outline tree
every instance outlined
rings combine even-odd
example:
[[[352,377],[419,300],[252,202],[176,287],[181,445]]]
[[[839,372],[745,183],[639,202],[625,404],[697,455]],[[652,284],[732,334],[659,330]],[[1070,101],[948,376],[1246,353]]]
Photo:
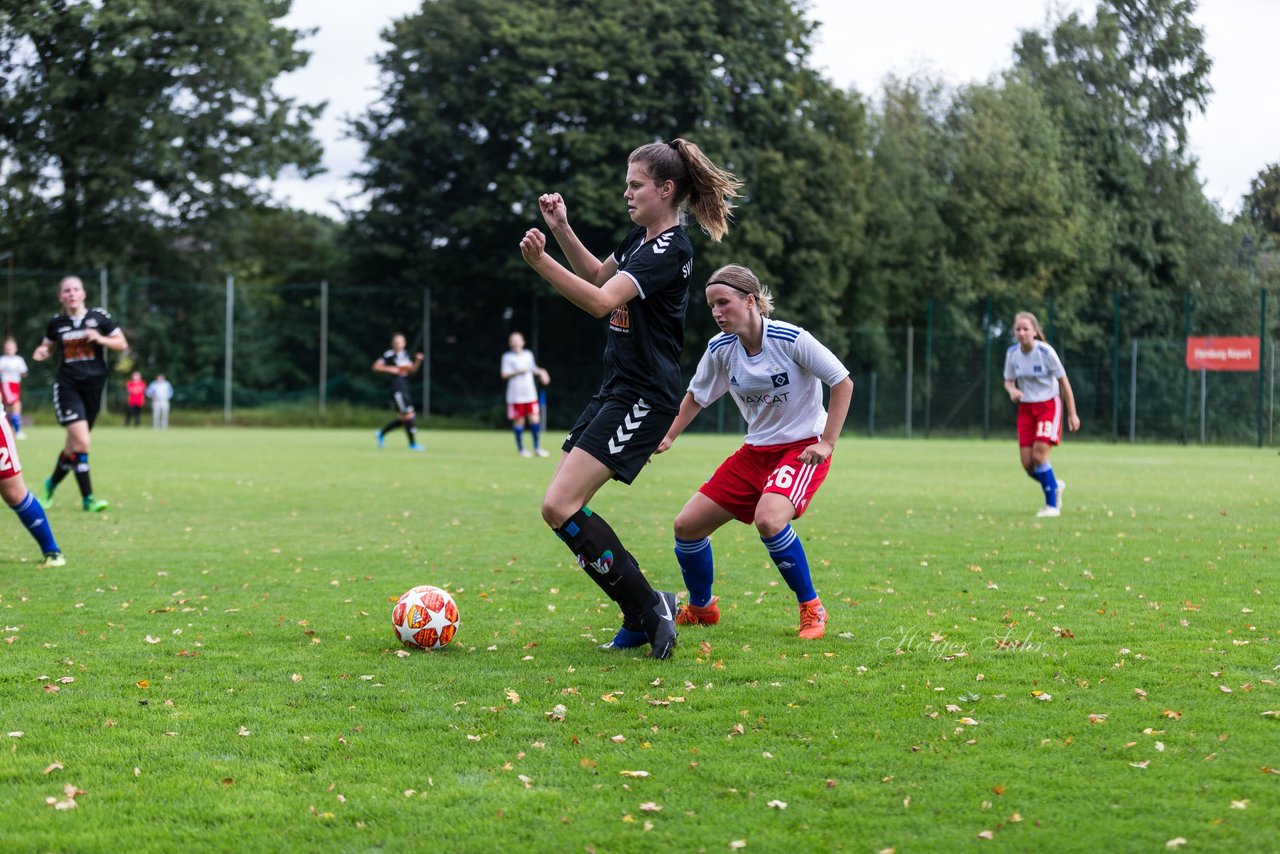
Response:
[[[1280,164],[1270,164],[1259,172],[1250,182],[1250,192],[1245,196],[1244,213],[1249,222],[1276,247],[1280,247]]]
[[[299,104],[274,92],[275,78],[304,64],[308,55],[294,46],[300,33],[275,23],[289,11],[290,0],[129,0],[117,3],[82,0],[0,0],[0,159],[7,176],[0,194],[0,220],[9,244],[21,246],[25,264],[70,267],[129,263],[140,267],[167,249],[163,227],[194,229],[217,212],[263,200],[265,194],[256,182],[291,164],[307,175],[317,167],[320,150],[309,129],[323,106]]]
[[[725,246],[708,246],[696,235],[698,278],[729,260],[751,265],[778,291],[786,315],[840,341],[839,312],[861,226],[858,176],[864,132],[861,104],[804,67],[812,27],[787,0],[692,0],[678,4],[556,0],[534,5],[512,0],[438,0],[395,24],[385,35],[391,47],[379,58],[385,82],[381,104],[354,123],[353,132],[367,147],[366,168],[359,174],[371,203],[353,222],[353,243],[367,248],[359,266],[406,288],[403,304],[386,306],[389,313],[406,311],[418,287],[431,284],[434,309],[456,341],[437,374],[443,384],[467,384],[475,358],[492,359],[504,340],[504,308],[542,303],[553,307],[538,316],[557,344],[538,353],[555,376],[579,376],[587,389],[598,377],[568,368],[597,347],[601,327],[551,295],[521,261],[516,244],[526,228],[541,225],[535,200],[545,191],[564,193],[575,229],[594,252],[613,248],[629,226],[621,200],[626,156],[640,144],[684,135],[746,181],[746,194]],[[711,328],[694,300],[689,338],[705,340]],[[524,326],[532,317],[521,309],[512,322]]]

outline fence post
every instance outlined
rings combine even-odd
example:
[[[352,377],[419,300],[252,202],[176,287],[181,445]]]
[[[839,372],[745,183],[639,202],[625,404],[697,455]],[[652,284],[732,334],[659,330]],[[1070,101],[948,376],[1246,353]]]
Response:
[[[1265,364],[1266,338],[1267,330],[1266,320],[1267,310],[1267,293],[1265,288],[1260,288],[1260,307],[1259,366],[1258,401],[1258,417],[1257,421],[1258,439],[1258,447],[1262,447],[1264,443],[1265,395],[1265,374],[1263,368]]]
[[[1207,370],[1203,368],[1200,371],[1200,444],[1204,445],[1206,441],[1206,416],[1207,406],[1206,402],[1207,394]]]
[[[230,425],[232,417],[232,375],[233,353],[233,315],[234,293],[234,278],[231,274],[226,276],[226,284],[224,380],[224,424]]]
[[[1121,296],[1118,291],[1113,294],[1113,333],[1112,388],[1113,404],[1112,409],[1113,421],[1112,438],[1113,442],[1118,441],[1119,395],[1120,323],[1120,308]]]
[[[991,340],[990,329],[992,321],[993,303],[993,298],[988,296],[985,302],[982,331],[984,342],[983,365],[983,439],[989,438],[990,418],[990,404],[991,400],[990,385],[991,353]]]
[[[873,370],[870,375],[869,403],[868,426],[868,436],[874,436],[875,432],[875,416],[876,400],[877,372]]]
[[[323,417],[326,412],[327,386],[327,363],[328,327],[329,320],[328,313],[329,288],[327,279],[322,279],[320,285],[320,328],[319,381],[318,397],[319,403],[319,414]]]
[[[1131,364],[1129,430],[1129,440],[1132,445],[1136,440],[1136,425],[1137,407],[1136,403],[1137,387],[1138,352],[1138,339],[1134,337],[1131,341]]]
[[[925,380],[924,428],[926,437],[930,436],[931,428],[931,418],[932,386],[931,373],[933,346],[933,327],[934,301],[931,297],[927,303],[926,326]]]
[[[430,307],[431,289],[429,285],[423,288],[423,351],[425,355],[423,367],[423,417],[424,425],[429,418],[431,409],[430,396],[431,365],[432,361],[431,344],[431,318]]]
[[[1189,438],[1188,434],[1190,410],[1190,369],[1184,365],[1183,408],[1184,412],[1182,436],[1182,444],[1188,444]],[[1185,322],[1184,346],[1185,348],[1185,340],[1190,338],[1192,302],[1191,290],[1187,289],[1185,296],[1184,312]]]
[[[906,355],[905,436],[909,439],[912,434],[912,408],[914,365],[914,328],[911,324],[907,326],[906,345],[907,351]]]

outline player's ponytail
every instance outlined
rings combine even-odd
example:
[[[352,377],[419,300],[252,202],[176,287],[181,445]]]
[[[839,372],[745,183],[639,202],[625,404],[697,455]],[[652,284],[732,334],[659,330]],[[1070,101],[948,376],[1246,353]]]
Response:
[[[642,163],[653,180],[659,184],[671,179],[675,188],[674,204],[683,213],[687,209],[707,234],[717,243],[727,232],[733,199],[737,198],[742,184],[734,175],[717,167],[696,145],[678,137],[669,143],[655,142],[638,148],[629,156],[628,163]]]
[[[1035,340],[1046,341],[1042,328],[1037,318],[1032,312],[1022,311],[1015,314],[1014,320],[1015,326],[1019,319],[1026,318],[1033,328]]]
[[[744,299],[750,296],[755,297],[759,313],[764,317],[770,317],[773,309],[773,297],[769,288],[760,282],[752,270],[742,265],[729,264],[715,271],[707,282],[706,287],[717,284],[724,285],[744,295]]]

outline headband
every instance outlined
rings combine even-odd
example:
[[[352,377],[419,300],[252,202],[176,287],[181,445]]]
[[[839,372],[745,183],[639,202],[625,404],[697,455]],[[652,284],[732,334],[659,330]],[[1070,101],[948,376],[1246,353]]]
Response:
[[[757,295],[755,292],[751,291],[744,287],[724,280],[713,280],[708,282],[704,288],[714,285],[723,285],[749,296]]]

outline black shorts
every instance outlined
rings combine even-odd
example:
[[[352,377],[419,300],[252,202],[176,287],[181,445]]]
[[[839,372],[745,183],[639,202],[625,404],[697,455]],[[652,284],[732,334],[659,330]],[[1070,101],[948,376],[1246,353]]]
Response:
[[[404,415],[412,414],[415,409],[412,397],[406,383],[403,387],[399,386],[393,386],[391,400],[392,406],[399,414]]]
[[[632,483],[662,440],[675,418],[675,413],[654,412],[641,397],[615,396],[604,397],[599,394],[592,398],[562,445],[562,450],[567,452],[576,447],[584,450],[611,470],[614,478],[626,484]]]
[[[55,379],[53,387],[53,399],[57,421],[64,426],[82,420],[87,421],[91,429],[99,413],[107,377],[103,377],[69,381],[61,378]]]

